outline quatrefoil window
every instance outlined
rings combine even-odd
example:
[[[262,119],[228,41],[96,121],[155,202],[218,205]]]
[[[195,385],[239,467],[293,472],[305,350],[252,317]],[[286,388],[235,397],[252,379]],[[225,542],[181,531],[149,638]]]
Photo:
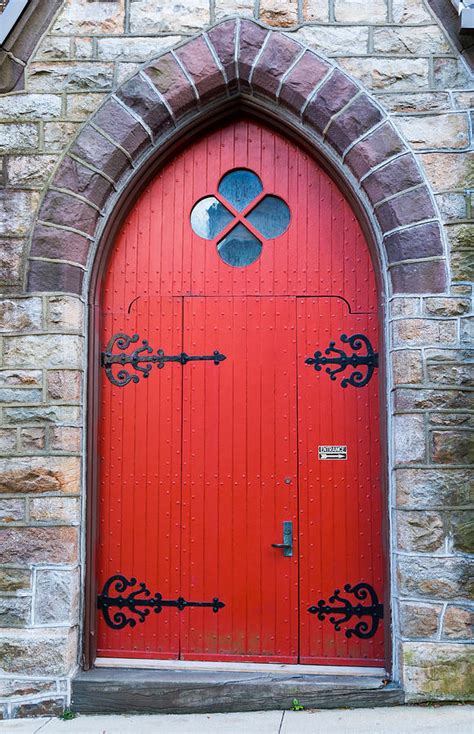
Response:
[[[277,238],[285,232],[290,222],[290,210],[285,201],[279,197],[271,194],[265,194],[261,180],[255,173],[247,169],[238,168],[225,173],[218,186],[218,197],[211,195],[200,199],[194,206],[191,212],[191,226],[196,234],[206,240],[215,240],[219,238],[217,242],[217,251],[221,259],[227,264],[234,267],[245,267],[255,262],[260,256],[262,249],[262,240]]]

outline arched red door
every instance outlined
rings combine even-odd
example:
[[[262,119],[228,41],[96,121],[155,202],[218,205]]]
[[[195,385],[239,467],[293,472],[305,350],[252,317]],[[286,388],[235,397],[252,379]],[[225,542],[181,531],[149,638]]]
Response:
[[[96,577],[98,600],[97,655],[107,657],[363,665],[384,663],[383,616],[384,580],[379,434],[377,293],[371,259],[359,223],[337,185],[308,155],[273,130],[244,119],[207,135],[172,160],[144,191],[127,218],[114,244],[102,285],[100,330],[102,353],[99,432],[99,515]]]

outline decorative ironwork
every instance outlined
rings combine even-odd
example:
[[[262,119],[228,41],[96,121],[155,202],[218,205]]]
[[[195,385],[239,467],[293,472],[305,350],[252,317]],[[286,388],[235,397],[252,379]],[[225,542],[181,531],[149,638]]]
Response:
[[[349,385],[359,388],[364,387],[370,380],[374,371],[378,366],[378,353],[374,351],[368,337],[362,334],[356,334],[349,336],[342,334],[340,337],[340,341],[345,344],[349,344],[350,348],[354,350],[352,354],[348,355],[342,350],[335,347],[335,341],[331,341],[328,348],[325,351],[325,355],[329,355],[333,354],[338,356],[323,356],[321,351],[315,351],[314,357],[310,357],[305,360],[305,364],[312,365],[316,371],[320,371],[324,365],[332,364],[337,366],[333,368],[326,367],[326,371],[330,376],[330,380],[336,380],[336,375],[344,370],[348,367],[356,367],[363,366],[367,368],[366,374],[356,368],[349,377],[345,377],[341,382],[341,386],[345,388]],[[366,354],[356,354],[365,345]]]
[[[334,594],[329,599],[329,604],[323,599],[318,601],[316,605],[308,608],[308,612],[317,615],[320,621],[324,621],[328,614],[330,623],[334,625],[336,631],[341,631],[341,625],[355,617],[359,619],[367,616],[371,618],[370,622],[363,620],[359,622],[352,628],[345,631],[345,636],[350,639],[353,635],[362,639],[368,639],[374,636],[379,626],[379,620],[383,619],[383,604],[379,602],[378,597],[373,587],[367,583],[362,582],[353,586],[346,584],[343,590],[348,594],[353,594],[358,601],[362,602],[369,599],[370,603],[367,607],[360,603],[354,605],[350,600],[340,597],[340,589],[335,589]],[[340,615],[338,619],[335,615]]]
[[[121,369],[114,375],[112,369],[115,364],[123,366],[129,364],[146,379],[155,363],[160,370],[164,367],[167,362],[179,362],[182,366],[192,361],[211,361],[216,365],[225,360],[226,356],[215,350],[212,355],[205,355],[201,356],[189,355],[184,352],[177,355],[166,355],[162,349],[153,354],[153,349],[146,340],[142,340],[142,346],[136,348],[130,353],[124,352],[130,345],[137,342],[139,338],[138,333],[131,336],[123,333],[117,333],[111,338],[101,356],[101,366],[105,368],[106,374],[111,383],[122,388],[130,382],[139,383],[139,375],[129,373],[126,369]],[[112,352],[115,346],[122,352]]]
[[[158,592],[151,596],[151,592],[147,589],[145,583],[140,582],[137,590],[128,592],[128,596],[124,594],[128,589],[137,585],[137,581],[134,577],[129,580],[122,575],[118,574],[109,578],[105,583],[102,591],[97,597],[97,607],[103,613],[106,624],[112,628],[118,630],[128,626],[132,627],[136,626],[137,619],[126,615],[123,609],[129,610],[131,614],[137,615],[138,621],[143,624],[151,609],[156,613],[160,613],[164,607],[174,607],[181,611],[188,607],[210,607],[215,614],[226,605],[216,597],[209,602],[198,602],[188,601],[181,597],[174,600],[163,599],[162,595]],[[112,608],[118,608],[119,611],[112,612]],[[119,594],[114,597],[114,593]]]

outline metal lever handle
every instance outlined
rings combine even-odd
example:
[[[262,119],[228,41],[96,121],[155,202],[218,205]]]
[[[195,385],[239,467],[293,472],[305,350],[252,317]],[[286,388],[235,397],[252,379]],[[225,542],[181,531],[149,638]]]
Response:
[[[283,543],[272,543],[272,547],[282,549],[283,553],[283,556],[290,557],[293,555],[293,526],[292,521],[283,521]]]

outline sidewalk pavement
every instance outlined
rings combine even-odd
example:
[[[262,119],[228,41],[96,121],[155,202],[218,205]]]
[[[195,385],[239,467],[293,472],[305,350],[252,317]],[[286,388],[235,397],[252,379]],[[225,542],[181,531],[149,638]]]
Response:
[[[0,722],[0,734],[95,734],[156,734],[273,734],[368,734],[451,734],[474,734],[474,706],[460,705],[443,706],[406,706],[349,710],[345,709],[298,711],[271,711],[243,713],[181,715],[141,715],[79,716],[72,720],[65,721],[54,718],[20,719]]]

